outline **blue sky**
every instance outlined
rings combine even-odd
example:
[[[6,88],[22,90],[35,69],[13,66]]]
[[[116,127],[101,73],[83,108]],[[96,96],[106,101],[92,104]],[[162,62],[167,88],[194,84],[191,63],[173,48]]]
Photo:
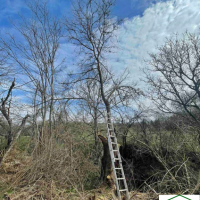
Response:
[[[156,52],[157,46],[163,45],[167,37],[171,36],[175,33],[181,34],[186,31],[199,33],[200,21],[200,0],[122,0],[116,0],[116,4],[112,13],[113,17],[117,16],[120,19],[126,19],[120,25],[118,30],[116,31],[117,41],[116,45],[118,47],[115,52],[108,56],[108,63],[116,72],[120,73],[124,68],[128,68],[130,72],[130,77],[132,81],[137,81],[139,86],[145,87],[143,82],[141,80],[143,76],[141,69],[147,65],[144,61],[145,60],[149,59],[149,53]],[[0,24],[2,37],[6,31],[12,33],[16,36],[17,34],[10,23],[8,19],[18,21],[18,12],[28,18],[29,13],[25,4],[25,0],[0,0]],[[70,0],[49,0],[48,4],[53,15],[60,17],[61,15],[71,16],[70,11],[71,4]],[[75,58],[72,45],[66,42],[60,45],[59,54],[62,57],[66,57],[67,64],[72,66]],[[16,95],[22,95],[18,98],[22,99],[25,94],[17,92]]]
[[[162,1],[167,1],[165,0],[116,0],[116,4],[113,10],[113,16],[117,16],[120,19],[127,18],[131,18],[138,15],[142,16],[144,11],[149,7],[150,7],[155,4]],[[23,15],[29,17],[28,12],[26,8],[26,0],[0,0],[0,27],[11,27],[10,20],[17,19],[18,19],[18,13],[23,14]],[[56,16],[65,15],[67,16],[70,15],[71,0],[49,0],[48,3],[52,13],[56,15]]]
[[[116,0],[116,3],[115,7],[113,11],[113,15],[117,16],[121,19],[122,18],[131,18],[135,16],[142,16],[144,11],[148,8],[155,4],[159,2],[164,2],[167,0]]]

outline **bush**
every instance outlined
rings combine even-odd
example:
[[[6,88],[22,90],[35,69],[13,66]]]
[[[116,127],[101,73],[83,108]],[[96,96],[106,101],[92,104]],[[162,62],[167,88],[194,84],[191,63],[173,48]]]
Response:
[[[67,189],[71,190],[71,188],[77,188],[77,190],[90,189],[94,187],[94,183],[88,180],[92,179],[93,181],[98,180],[99,175],[99,171],[98,167],[94,165],[90,159],[90,149],[88,149],[89,146],[87,142],[80,141],[76,141],[70,133],[66,132],[59,136],[59,129],[58,127],[50,139],[45,138],[45,140],[42,145],[42,147],[37,146],[34,150],[34,158],[30,164],[23,170],[18,174],[19,178],[20,176],[19,183],[25,184],[32,184],[41,179],[46,182],[53,181],[58,187]],[[22,138],[20,144],[26,143],[27,139]],[[60,130],[64,130],[61,125]]]

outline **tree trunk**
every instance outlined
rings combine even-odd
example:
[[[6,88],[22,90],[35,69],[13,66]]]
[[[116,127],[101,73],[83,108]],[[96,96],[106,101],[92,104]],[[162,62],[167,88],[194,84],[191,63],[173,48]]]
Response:
[[[98,119],[97,112],[98,111],[94,110],[94,136],[95,142],[95,146],[97,146],[97,142],[98,128]]]
[[[101,169],[101,173],[100,178],[102,182],[108,184],[108,186],[112,189],[113,195],[116,199],[117,192],[116,189],[114,173],[112,167],[111,159],[110,154],[108,143],[108,142],[107,138],[100,135],[98,135],[99,138],[102,142],[104,149],[104,153],[101,161],[102,161]]]
[[[108,142],[107,138],[104,137],[100,135],[98,135],[98,136],[102,142],[103,146],[104,152],[102,159],[101,175],[100,179],[103,181],[106,181],[107,176],[111,174],[112,170],[112,166],[111,161],[109,149]]]
[[[9,130],[10,129],[8,132],[7,139],[7,143],[5,149],[6,151],[8,149],[12,141],[12,130],[10,126]]]

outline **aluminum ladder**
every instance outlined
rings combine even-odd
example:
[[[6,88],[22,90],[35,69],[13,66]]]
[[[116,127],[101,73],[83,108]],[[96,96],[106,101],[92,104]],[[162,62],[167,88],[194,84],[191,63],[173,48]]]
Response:
[[[119,200],[122,200],[122,194],[125,196],[126,200],[130,200],[130,198],[127,184],[123,168],[121,156],[120,154],[116,136],[114,128],[112,121],[110,117],[111,116],[109,113],[107,118],[106,116],[107,128],[107,134],[109,149],[111,158],[112,166],[115,178],[115,182],[117,191],[118,197]]]

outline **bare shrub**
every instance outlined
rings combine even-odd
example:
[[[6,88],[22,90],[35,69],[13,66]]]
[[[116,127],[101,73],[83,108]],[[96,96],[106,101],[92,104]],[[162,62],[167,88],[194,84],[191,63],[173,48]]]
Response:
[[[98,183],[99,172],[98,167],[94,166],[90,158],[90,153],[91,151],[87,142],[83,141],[82,142],[75,140],[71,134],[67,131],[66,131],[64,126],[61,125],[52,132],[54,133],[51,138],[43,143],[43,150],[41,154],[37,154],[33,158],[27,167],[20,171],[17,175],[17,183],[23,186],[26,185],[31,185],[35,183],[40,180],[42,180],[48,183],[54,181],[55,185],[60,188],[65,188],[65,190],[79,191],[83,191],[90,188],[94,185],[95,179]]]
[[[137,126],[136,129],[139,133],[133,133],[129,139],[129,143],[125,150],[125,160],[126,158],[125,169],[127,176],[131,178],[128,181],[129,186],[133,189],[138,188],[143,192],[150,191],[158,193],[197,193],[199,189],[199,167],[200,159],[199,147],[197,137],[198,133],[195,133],[195,129],[186,125],[176,122],[173,126],[176,126],[176,132],[167,130],[164,127],[169,124],[165,121],[160,121],[155,127],[155,123],[151,123],[147,121],[146,124],[146,134],[148,137],[148,144],[146,141],[147,137],[144,137],[142,127],[139,131]],[[127,156],[127,151],[130,154]]]

